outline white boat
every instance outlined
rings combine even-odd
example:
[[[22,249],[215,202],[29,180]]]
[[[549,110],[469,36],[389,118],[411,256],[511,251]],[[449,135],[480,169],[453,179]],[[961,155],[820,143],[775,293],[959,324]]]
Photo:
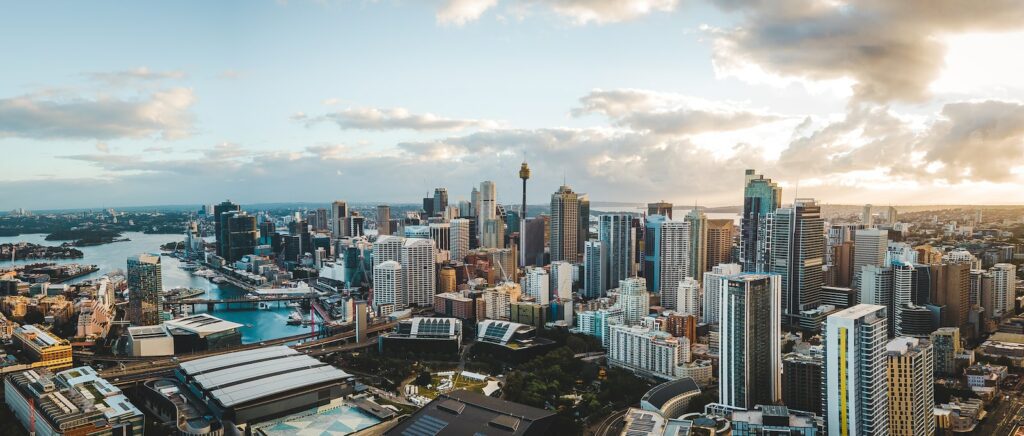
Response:
[[[289,316],[287,320],[287,324],[292,325],[297,325],[301,324],[303,320],[302,315],[298,312],[297,311],[293,311]]]
[[[289,302],[287,305],[287,307],[292,308],[300,308],[301,306],[302,305],[298,302]]]

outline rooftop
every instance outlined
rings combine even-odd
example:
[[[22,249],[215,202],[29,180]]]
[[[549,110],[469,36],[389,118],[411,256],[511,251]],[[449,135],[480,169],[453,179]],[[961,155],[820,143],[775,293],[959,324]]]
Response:
[[[205,313],[201,313],[182,318],[165,321],[164,324],[169,328],[181,329],[190,332],[203,336],[211,334],[241,328],[242,324],[227,321]]]
[[[544,434],[550,418],[555,414],[552,412],[463,390],[459,390],[446,394],[442,394],[422,408],[412,416],[387,432],[387,435],[470,435],[476,434],[501,435]]]
[[[656,386],[643,395],[641,401],[649,403],[656,408],[660,409],[668,401],[678,396],[693,393],[699,394],[700,390],[695,381],[689,377],[684,377],[679,379],[663,383]]]
[[[345,372],[286,346],[274,346],[214,356],[181,363],[180,368],[189,377],[193,379],[196,385],[225,407],[246,403],[294,389],[332,381],[339,381],[352,377]]]

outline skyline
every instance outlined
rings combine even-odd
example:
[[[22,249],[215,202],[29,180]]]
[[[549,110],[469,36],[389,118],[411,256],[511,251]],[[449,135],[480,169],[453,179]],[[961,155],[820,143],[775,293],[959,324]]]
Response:
[[[788,1],[778,5],[754,1],[680,2],[674,0],[586,1],[453,0],[432,2],[386,1],[269,1],[256,4],[85,5],[65,1],[59,9],[31,3],[11,5],[3,18],[1,48],[19,63],[5,69],[0,86],[0,147],[5,153],[0,210],[117,207],[205,203],[229,197],[241,203],[350,201],[412,203],[435,186],[448,187],[452,202],[468,198],[471,187],[494,179],[501,203],[519,203],[518,167],[525,157],[533,172],[528,188],[530,204],[542,204],[563,181],[598,202],[668,202],[716,207],[738,205],[744,168],[752,168],[780,183],[786,204],[798,193],[826,204],[1019,204],[1024,178],[1024,79],[1014,74],[1024,63],[1007,55],[1024,42],[1024,3],[1000,2],[979,9],[914,7],[920,3]]]

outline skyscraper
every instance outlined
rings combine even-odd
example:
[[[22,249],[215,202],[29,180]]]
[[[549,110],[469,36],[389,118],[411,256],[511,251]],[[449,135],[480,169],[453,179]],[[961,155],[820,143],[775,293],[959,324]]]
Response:
[[[742,267],[738,264],[719,264],[712,268],[711,271],[705,274],[703,284],[703,314],[702,319],[705,323],[712,324],[716,324],[720,322],[721,299],[723,288],[727,282],[724,279],[729,276],[740,274]]]
[[[707,217],[703,211],[695,207],[686,216],[684,220],[690,224],[690,233],[691,237],[690,248],[690,267],[686,275],[694,278],[699,282],[703,280],[703,275],[707,268],[708,236],[708,221]]]
[[[547,305],[550,300],[550,280],[548,272],[544,269],[539,267],[528,267],[525,275],[523,293],[534,298],[536,302]]]
[[[755,173],[754,169],[747,169],[745,173],[744,204],[741,226],[740,251],[740,260],[744,271],[751,272],[762,272],[767,271],[768,256],[763,249],[759,250],[758,241],[763,239],[763,221],[767,214],[775,211],[781,204],[781,189],[771,180]]]
[[[567,299],[571,300],[572,289],[573,285],[573,265],[565,261],[558,261],[552,263],[550,267],[550,279],[551,281],[550,288],[554,297],[561,299]]]
[[[480,241],[480,246],[484,248],[504,248],[504,223],[501,217],[495,217],[497,218],[487,219],[481,223],[482,227],[481,233],[482,237]]]
[[[792,206],[780,208],[770,216],[772,223],[772,243],[770,271],[781,276],[783,313],[789,325],[798,325],[801,311],[817,308],[821,303],[820,290],[824,283],[822,268],[824,264],[824,222],[820,215],[820,208],[813,199],[797,199]]]
[[[961,340],[960,328],[956,327],[942,327],[934,331],[930,336],[930,341],[933,345],[934,363],[934,370],[936,374],[947,376],[952,376],[960,373],[957,363],[957,356],[964,352]]]
[[[583,293],[583,297],[590,299],[603,297],[606,290],[605,273],[603,270],[606,263],[606,253],[601,242],[596,240],[591,240],[586,242],[584,253],[584,267],[585,275]]]
[[[822,411],[822,396],[823,356],[819,353],[812,351],[808,354],[792,353],[784,355],[782,360],[783,370],[782,397],[785,405],[792,409],[810,412],[820,416]]]
[[[433,209],[434,215],[444,215],[448,208],[448,193],[446,188],[439,187],[434,189],[433,204]]]
[[[680,281],[677,291],[678,297],[676,305],[676,311],[686,314],[693,315],[699,317],[701,308],[701,290],[699,282],[695,279],[691,277],[687,277]]]
[[[528,230],[527,225],[528,210],[526,197],[527,181],[530,178],[531,172],[525,160],[522,164],[518,175],[522,181],[522,201],[520,213],[519,234],[519,266],[524,268],[529,262],[525,247],[528,236],[527,235]]]
[[[670,219],[672,219],[672,214],[673,204],[668,202],[660,201],[661,202],[648,203],[647,208],[647,212],[649,216],[654,215],[661,215],[665,216]]]
[[[872,204],[865,204],[861,216],[861,221],[865,227],[871,228],[874,224],[873,219],[872,208]]]
[[[221,214],[228,212],[237,212],[241,210],[239,205],[232,203],[229,199],[223,202],[214,206],[215,235],[216,241],[216,254],[219,256],[224,256],[224,244],[227,239],[226,231],[221,220]]]
[[[378,205],[376,208],[376,219],[378,235],[390,235],[394,232],[391,228],[390,206],[386,205]]]
[[[635,271],[633,250],[634,246],[635,232],[632,226],[633,215],[624,213],[610,213],[599,216],[598,240],[602,247],[603,261],[601,268],[603,279],[600,290],[602,294],[621,280],[634,275]]]
[[[564,261],[576,262],[578,255],[577,239],[579,236],[579,203],[577,194],[568,186],[563,185],[551,197],[550,246],[551,261]]]
[[[707,246],[706,267],[705,271],[709,271],[715,266],[730,262],[730,255],[732,250],[734,230],[735,226],[733,220],[729,219],[709,219],[707,222]]]
[[[576,255],[582,255],[584,250],[584,243],[590,239],[590,203],[589,196],[584,193],[580,193],[577,195],[578,205],[577,221],[578,229],[578,234],[576,239],[577,245]]]
[[[623,322],[627,325],[631,326],[639,324],[641,320],[648,315],[650,308],[650,300],[645,281],[643,278],[632,277],[619,281],[619,296],[617,302],[618,307],[622,309],[623,313]]]
[[[456,261],[463,262],[469,251],[470,231],[470,220],[463,218],[458,218],[450,221],[450,241],[451,259]]]
[[[826,318],[825,338],[826,394],[826,408],[825,415],[829,434],[859,436],[884,435],[889,433],[889,418],[886,350],[888,325],[888,318],[885,306],[860,304],[832,314]]]
[[[893,268],[888,266],[883,267],[874,265],[865,265],[863,268],[863,273],[861,278],[862,284],[859,294],[859,301],[864,304],[878,305],[886,307],[887,325],[889,337],[893,337],[895,332],[894,324],[895,320],[894,308],[895,304],[893,287],[894,283],[893,276]]]
[[[258,244],[258,229],[256,217],[243,212],[227,212],[220,215],[221,219],[222,231],[225,238],[222,245],[222,256],[226,262],[231,263],[239,260],[246,255],[253,254],[255,248]]]
[[[402,258],[402,247],[404,243],[404,238],[397,236],[385,236],[376,238],[373,244],[373,266],[375,267],[383,262],[391,260],[401,262]]]
[[[895,436],[929,436],[935,434],[935,419],[932,413],[934,406],[934,359],[932,346],[927,340],[905,337],[899,337],[889,342],[886,346],[888,365],[887,378],[888,382],[889,434]]]
[[[940,322],[941,327],[961,327],[967,325],[970,308],[970,268],[968,264],[953,264],[945,263],[931,265],[932,282],[934,286],[934,293],[931,297],[931,302],[936,305],[945,307]]]
[[[381,308],[390,306],[390,311],[401,310],[407,307],[406,299],[406,294],[404,291],[404,279],[402,273],[402,267],[400,263],[393,260],[388,260],[373,267],[373,278],[374,282],[372,300],[372,305],[375,312],[380,313]]]
[[[861,278],[862,268],[867,265],[883,266],[888,245],[888,231],[880,229],[860,229],[855,232],[854,253],[854,261],[853,266],[854,270],[853,285],[853,289],[861,289]]]
[[[345,220],[348,216],[348,211],[349,211],[346,201],[337,200],[332,202],[331,211],[332,232],[334,237],[337,238],[348,236],[346,226]]]
[[[1013,264],[1005,263],[996,263],[989,271],[992,276],[992,293],[993,305],[992,316],[1000,316],[1008,312],[1013,312],[1015,305],[1015,276],[1016,268]]]
[[[431,239],[435,242],[436,250],[451,251],[451,227],[450,222],[431,222],[428,227]]]
[[[401,247],[401,262],[404,285],[405,299],[408,304],[423,307],[432,306],[436,291],[435,246],[433,241],[428,239],[407,239]]]
[[[479,197],[477,215],[477,220],[479,228],[480,243],[482,247],[487,247],[484,243],[487,238],[484,232],[487,221],[497,219],[496,186],[493,181],[485,181],[480,183]],[[497,247],[488,247],[492,249]]]
[[[669,220],[663,215],[648,216],[645,234],[645,265],[644,270],[649,291],[659,294],[662,306],[669,309],[676,309],[675,305],[678,300],[677,291],[679,282],[685,278],[690,270],[690,246],[691,242],[690,227],[689,222]]]
[[[127,258],[127,283],[129,295],[128,320],[135,326],[159,325],[160,321],[160,294],[162,290],[162,268],[160,255],[140,254]]]
[[[720,338],[719,389],[720,402],[729,406],[751,409],[756,405],[773,404],[781,400],[781,283],[778,275],[746,273],[723,278],[720,317]]]

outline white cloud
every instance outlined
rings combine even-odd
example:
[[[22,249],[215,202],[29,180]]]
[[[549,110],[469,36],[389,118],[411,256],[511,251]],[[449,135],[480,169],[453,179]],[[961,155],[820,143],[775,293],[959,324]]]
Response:
[[[656,12],[670,12],[677,8],[680,0],[509,0],[510,8],[516,11],[516,15],[522,16],[526,10],[537,8],[551,12],[577,25],[614,23],[631,20]],[[436,12],[437,23],[446,25],[451,24],[460,26],[479,19],[488,10],[497,7],[499,0],[447,0]]]
[[[474,21],[480,18],[485,11],[497,5],[498,0],[446,0],[442,6],[436,11],[436,19],[439,24],[449,25],[450,24],[460,26],[464,25],[468,22]]]
[[[195,101],[194,93],[188,88],[174,88],[155,92],[135,99],[121,99],[103,95],[92,97],[78,95],[62,96],[26,95],[10,98],[0,98],[0,138],[13,137],[40,139],[102,139],[157,137],[165,139],[176,139],[188,136],[192,132],[194,120],[190,109]]]
[[[340,111],[311,117],[304,113],[298,113],[292,116],[292,120],[303,121],[308,125],[324,122],[334,123],[342,129],[371,130],[379,131],[405,129],[421,131],[438,130],[459,130],[471,128],[494,128],[501,125],[495,121],[471,119],[459,119],[443,117],[429,113],[415,114],[404,108],[350,108]]]

